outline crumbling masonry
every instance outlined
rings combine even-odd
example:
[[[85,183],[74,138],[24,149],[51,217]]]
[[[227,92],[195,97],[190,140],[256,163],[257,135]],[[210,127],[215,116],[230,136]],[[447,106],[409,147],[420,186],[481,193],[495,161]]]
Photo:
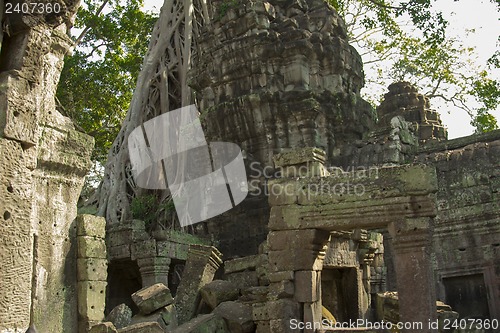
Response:
[[[2,38],[0,103],[1,223],[0,242],[0,333],[25,332],[31,318],[41,332],[256,332],[260,333],[327,332],[329,327],[294,329],[290,322],[312,323],[356,320],[422,322],[424,327],[406,332],[437,332],[437,328],[426,326],[429,321],[460,318],[500,319],[500,295],[500,131],[447,141],[446,131],[427,98],[406,82],[394,83],[375,112],[359,95],[364,81],[360,56],[348,43],[342,19],[322,1],[251,0],[237,5],[215,0],[209,6],[212,23],[198,35],[199,52],[194,55],[189,79],[200,108],[208,140],[235,142],[245,151],[250,190],[248,198],[234,209],[196,226],[196,236],[162,230],[148,234],[141,220],[106,226],[102,217],[76,216],[76,203],[84,174],[88,171],[91,139],[75,131],[70,122],[55,111],[53,97],[64,54],[69,47],[62,23],[71,17],[11,20],[13,34]]]

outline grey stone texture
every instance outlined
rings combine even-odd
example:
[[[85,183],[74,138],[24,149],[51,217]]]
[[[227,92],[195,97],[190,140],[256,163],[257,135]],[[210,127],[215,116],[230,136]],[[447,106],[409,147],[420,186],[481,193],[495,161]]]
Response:
[[[143,322],[145,323],[140,323],[134,324],[118,330],[118,333],[163,333],[165,332],[158,323],[154,322]]]
[[[228,301],[233,301],[239,298],[239,289],[238,285],[233,283],[229,281],[219,280],[215,280],[205,285],[200,289],[200,293],[202,298],[205,303],[209,305],[214,310],[220,303]]]
[[[230,333],[230,332],[223,318],[213,313],[201,315],[181,325],[175,329],[170,332],[172,333]]]
[[[220,304],[214,309],[213,313],[225,319],[227,325],[231,333],[253,333],[255,330],[255,325],[252,318],[252,306],[248,304],[244,304],[239,302],[229,301]]]
[[[29,325],[31,311],[34,324],[40,332],[61,332],[68,327],[77,328],[77,295],[76,274],[75,229],[76,205],[83,182],[83,177],[90,168],[90,156],[93,145],[92,138],[76,131],[71,121],[56,110],[54,97],[63,63],[63,58],[72,43],[65,32],[79,5],[78,1],[61,1],[63,9],[60,13],[27,15],[6,14],[9,24],[9,34],[0,34],[2,61],[0,68],[0,198],[0,215],[2,222],[0,229],[0,241],[2,248],[0,255],[0,281],[0,332],[26,331]]]
[[[118,332],[116,328],[113,324],[112,322],[102,322],[104,323],[99,323],[95,325],[92,326],[88,332],[89,333],[116,333]]]
[[[142,289],[132,294],[132,299],[139,309],[142,314],[149,314],[157,310],[173,303],[173,299],[168,287],[161,283],[158,283],[151,286]]]
[[[177,311],[179,324],[184,324],[195,316],[201,297],[199,292],[201,288],[212,281],[217,270],[222,262],[221,254],[215,247],[198,245],[190,245],[187,261],[183,273],[183,277],[179,285],[175,299],[175,304]]]
[[[132,319],[132,311],[127,305],[122,303],[111,310],[111,312],[105,317],[105,321],[113,323],[115,327],[119,329],[125,327],[131,323]]]

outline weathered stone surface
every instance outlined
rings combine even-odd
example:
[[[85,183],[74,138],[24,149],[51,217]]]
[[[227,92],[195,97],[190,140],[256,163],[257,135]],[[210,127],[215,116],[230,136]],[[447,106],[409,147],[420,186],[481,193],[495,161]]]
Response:
[[[131,324],[143,323],[148,322],[155,322],[159,324],[165,331],[171,330],[177,327],[176,311],[174,306],[175,305],[171,304],[152,313],[147,315],[139,314],[132,316]]]
[[[139,309],[141,313],[145,314],[149,314],[157,310],[170,304],[172,304],[173,300],[169,289],[165,285],[161,283],[156,284],[142,289],[132,294],[132,299]]]
[[[111,310],[111,312],[106,316],[105,320],[114,324],[115,327],[119,329],[127,326],[131,323],[132,317],[132,311],[127,305],[122,303]]]
[[[294,286],[295,292],[294,296],[297,301],[310,303],[315,302],[319,300],[321,295],[320,291],[321,277],[321,272],[311,270],[309,271],[296,271],[295,274]]]
[[[113,324],[112,322],[104,322],[92,326],[89,331],[88,333],[116,333],[118,332],[116,328]]]
[[[170,332],[172,333],[230,333],[223,318],[219,317],[213,313],[211,314],[201,315],[183,324],[175,329]]]
[[[204,286],[213,280],[216,271],[222,262],[221,254],[215,247],[200,245],[190,245],[188,256],[185,267],[183,271],[183,277],[178,287],[175,302],[178,313],[178,323],[182,324],[190,320],[195,315],[200,299],[199,290]]]
[[[77,277],[78,281],[106,281],[107,277],[107,273],[108,263],[106,259],[94,258],[77,258]]]
[[[104,239],[88,236],[79,236],[77,240],[77,248],[78,258],[97,258],[106,259],[106,245]]]
[[[236,300],[239,296],[239,289],[237,285],[229,281],[221,280],[215,280],[203,286],[200,290],[201,296],[205,303],[209,305],[214,310],[220,303],[228,301],[232,301]]]
[[[124,328],[118,330],[119,333],[163,333],[165,332],[158,323],[154,322],[147,322],[143,323],[140,323],[128,326]]]
[[[229,274],[226,276],[227,280],[234,284],[234,285],[238,286],[239,290],[242,290],[250,287],[254,287],[259,285],[259,281],[258,276],[256,271],[245,271],[241,272],[238,272]]]
[[[88,236],[100,238],[105,238],[106,233],[105,229],[106,223],[105,219],[101,217],[86,214],[78,215],[76,222],[77,230],[77,236]]]
[[[255,325],[252,318],[252,308],[250,305],[232,301],[227,301],[229,302],[224,302],[218,305],[213,312],[215,314],[225,319],[228,327],[231,333],[252,333],[255,329]]]
[[[236,258],[231,260],[224,261],[224,270],[225,274],[227,274],[249,270],[255,270],[265,259],[265,255],[254,255],[240,258]]]
[[[104,317],[105,292],[107,283],[98,281],[82,281],[78,283],[78,313],[81,318],[84,318],[89,321],[102,321]]]
[[[167,257],[161,257],[157,256],[159,257],[141,258],[137,259],[137,262],[141,276],[142,284],[143,287],[147,287],[159,283],[163,283],[164,285],[168,285],[168,278],[171,259]]]

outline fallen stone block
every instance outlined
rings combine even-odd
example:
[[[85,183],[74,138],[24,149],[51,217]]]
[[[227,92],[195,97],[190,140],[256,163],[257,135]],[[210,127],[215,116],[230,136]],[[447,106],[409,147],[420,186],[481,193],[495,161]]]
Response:
[[[230,333],[227,327],[224,319],[214,313],[209,314],[201,315],[189,321],[178,327],[169,333]]]
[[[111,310],[111,312],[106,316],[105,320],[108,322],[112,322],[116,328],[123,328],[127,326],[131,323],[132,317],[132,311],[127,305],[122,303]]]
[[[200,289],[200,293],[205,303],[209,305],[214,310],[219,304],[223,302],[236,300],[239,296],[239,289],[237,285],[229,281],[220,280],[216,280],[207,284]]]
[[[174,303],[169,288],[160,282],[149,287],[144,288],[132,294],[132,299],[139,309],[142,314],[149,314],[161,308]]]
[[[102,322],[104,323],[99,323],[95,325],[94,325],[90,328],[89,333],[116,333],[118,332],[116,328],[113,324],[112,322]]]
[[[215,314],[225,319],[228,327],[231,333],[251,333],[255,331],[255,325],[252,319],[252,306],[250,305],[232,301],[220,303],[217,307],[213,312]]]
[[[165,332],[158,323],[146,322],[148,323],[140,323],[128,326],[124,328],[118,330],[118,333],[165,333]]]
[[[158,310],[150,314],[146,315],[142,314],[138,314],[132,317],[130,325],[131,324],[143,323],[150,322],[155,322],[159,324],[164,330],[170,330],[177,327],[176,312],[174,305],[170,304],[168,306]]]

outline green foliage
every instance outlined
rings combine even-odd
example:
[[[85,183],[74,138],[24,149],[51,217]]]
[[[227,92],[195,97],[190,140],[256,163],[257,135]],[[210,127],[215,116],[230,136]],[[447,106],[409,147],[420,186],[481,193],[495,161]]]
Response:
[[[165,220],[164,216],[171,216],[175,211],[174,201],[169,198],[163,201],[154,194],[149,193],[136,196],[131,200],[130,211],[134,219],[139,219],[144,221],[146,226],[146,230],[156,229],[160,220]]]
[[[219,19],[226,15],[227,11],[231,8],[237,7],[239,0],[223,0],[220,5],[219,10]]]
[[[66,115],[73,119],[77,126],[82,130],[95,138],[96,144],[93,159],[99,161],[104,164],[109,149],[119,130],[129,105],[144,56],[147,50],[151,31],[158,16],[141,11],[142,0],[109,1],[104,8],[103,13],[99,13],[99,7],[103,4],[94,0],[85,0],[77,15],[75,28],[82,29],[86,32],[73,54],[65,59],[65,63],[57,93],[57,97]]]
[[[451,105],[462,109],[468,112],[477,131],[481,132],[498,128],[495,119],[490,112],[498,110],[500,91],[499,82],[491,78],[491,67],[498,67],[500,57],[498,51],[488,60],[488,66],[481,66],[474,61],[475,50],[464,46],[460,41],[446,36],[446,30],[448,23],[439,12],[433,11],[431,0],[410,0],[406,1],[384,0],[329,0],[330,4],[344,17],[351,43],[357,46],[358,50],[362,50],[366,66],[376,65],[377,78],[366,78],[371,85],[381,84],[385,88],[389,82],[403,80],[411,82],[430,98],[440,99]],[[375,95],[364,96],[373,104],[377,104]],[[498,0],[492,0],[493,3],[499,4]]]

